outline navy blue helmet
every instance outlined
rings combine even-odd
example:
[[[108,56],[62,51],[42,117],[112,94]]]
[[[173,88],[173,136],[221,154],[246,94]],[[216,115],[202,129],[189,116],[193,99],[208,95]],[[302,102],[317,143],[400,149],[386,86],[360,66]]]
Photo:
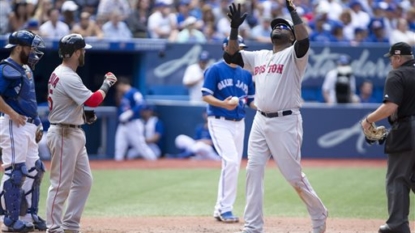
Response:
[[[244,42],[244,38],[242,36],[238,35],[238,41],[239,47],[248,48]],[[228,37],[224,39],[222,47],[225,48],[228,44],[230,38]]]
[[[71,34],[64,36],[59,42],[59,57],[62,58],[67,58],[71,57],[73,53],[77,50],[85,48],[86,49],[92,48],[92,46],[86,43],[82,35],[78,34]]]
[[[32,47],[32,49],[29,55],[28,64],[34,71],[36,63],[42,58],[42,56],[45,54],[37,49],[41,48],[45,48],[45,45],[43,39],[39,36],[30,31],[26,30],[21,30],[13,32],[9,35],[8,44],[4,47],[7,48],[13,48],[18,45]]]
[[[18,45],[24,46],[28,46],[36,48],[44,48],[45,46],[43,39],[39,36],[30,31],[26,30],[21,30],[13,32],[9,35],[8,44],[4,47],[7,48],[12,48]]]

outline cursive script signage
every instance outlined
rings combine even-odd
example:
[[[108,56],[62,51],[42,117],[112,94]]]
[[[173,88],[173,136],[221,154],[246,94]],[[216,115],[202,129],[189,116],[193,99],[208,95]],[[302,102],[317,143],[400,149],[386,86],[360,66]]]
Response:
[[[348,54],[352,59],[352,67],[358,82],[362,79],[368,79],[372,80],[375,86],[382,87],[387,74],[390,69],[389,61],[382,56],[388,49],[388,45],[382,45],[367,47],[359,47],[327,46],[312,44],[310,52],[309,63],[303,81],[303,88],[321,86],[328,71],[335,67],[337,57],[342,54]],[[223,51],[221,45],[211,44],[169,44],[162,53],[151,53],[147,54],[146,59],[147,85],[181,85],[184,72],[187,66],[196,62],[202,50],[208,50],[212,58],[210,62],[215,62],[222,58]],[[249,46],[249,50],[257,50],[270,47],[266,44],[254,44]]]

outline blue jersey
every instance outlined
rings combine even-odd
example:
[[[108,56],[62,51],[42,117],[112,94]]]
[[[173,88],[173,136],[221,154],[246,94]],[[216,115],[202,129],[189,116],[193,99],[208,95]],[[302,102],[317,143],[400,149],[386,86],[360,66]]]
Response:
[[[26,65],[22,66],[17,63],[10,58],[8,58],[0,63],[0,95],[11,108],[15,111],[21,115],[35,119],[38,115],[37,110],[37,103],[35,90],[35,86],[33,77],[33,73],[30,68]]]
[[[245,117],[245,104],[249,104],[254,100],[255,90],[253,83],[251,73],[238,66],[234,68],[231,67],[222,60],[214,64],[207,69],[204,74],[205,80],[202,89],[203,96],[212,95],[219,100],[223,100],[231,96],[235,96],[239,98],[239,105],[232,111],[219,107],[208,105],[207,110],[208,116],[218,116],[236,119],[241,119]]]
[[[126,111],[131,109],[134,113],[134,114],[130,119],[130,120],[135,119],[139,119],[140,117],[140,111],[143,106],[144,102],[143,96],[142,95],[137,89],[132,87],[131,89],[124,94],[120,102],[120,105],[118,111],[118,115],[120,115]]]
[[[208,140],[212,140],[209,130],[206,124],[204,123],[196,126],[194,139],[197,140],[204,140],[202,139]],[[212,148],[217,152],[215,147],[214,146],[212,142]]]
[[[39,112],[39,118],[42,124],[43,130],[43,131],[47,131],[50,126],[50,121],[49,123],[48,117],[49,111],[43,111]],[[48,102],[41,102],[43,103],[39,103],[38,106],[46,106],[46,107],[48,106]]]
[[[211,136],[209,132],[208,127],[204,126],[207,124],[203,123],[198,125],[197,126],[195,130],[195,134],[194,139],[197,140],[206,139],[211,140]]]

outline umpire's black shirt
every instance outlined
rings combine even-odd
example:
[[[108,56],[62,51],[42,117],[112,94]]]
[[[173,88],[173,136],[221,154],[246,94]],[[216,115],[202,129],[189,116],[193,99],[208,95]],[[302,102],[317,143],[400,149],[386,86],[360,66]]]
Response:
[[[399,67],[390,71],[385,81],[384,96],[383,103],[389,101],[394,103],[398,105],[397,116],[392,117],[393,122],[397,120],[393,118],[401,119],[408,116],[415,116],[415,60],[411,60],[406,62]]]

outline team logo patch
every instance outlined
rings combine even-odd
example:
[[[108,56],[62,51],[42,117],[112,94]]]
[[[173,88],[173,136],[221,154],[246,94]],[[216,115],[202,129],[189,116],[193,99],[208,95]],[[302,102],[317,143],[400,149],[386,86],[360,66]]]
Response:
[[[32,73],[28,71],[26,71],[26,76],[29,78],[27,79],[32,79]]]
[[[22,67],[24,67],[26,75],[28,78],[28,79],[32,79],[32,73],[29,67],[30,66],[25,65]]]
[[[401,51],[399,50],[395,50],[395,55],[400,55],[401,53]]]

